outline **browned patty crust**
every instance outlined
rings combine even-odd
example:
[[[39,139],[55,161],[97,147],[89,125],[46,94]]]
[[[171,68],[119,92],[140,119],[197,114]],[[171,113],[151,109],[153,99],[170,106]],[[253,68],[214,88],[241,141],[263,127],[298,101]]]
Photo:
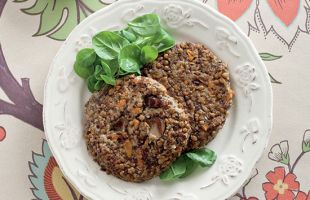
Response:
[[[146,66],[143,71],[143,74],[156,80],[165,86],[168,91],[168,94],[178,101],[189,115],[192,130],[188,145],[188,150],[199,148],[205,145],[214,138],[218,131],[224,123],[227,115],[227,112],[230,107],[232,102],[233,92],[230,87],[229,72],[226,64],[221,61],[217,56],[206,47],[200,44],[188,43],[179,44],[159,56],[156,61]]]
[[[187,115],[168,94],[163,85],[152,79],[145,77],[128,76],[117,81],[117,85],[93,94],[86,105],[85,117],[86,115],[85,136],[88,150],[95,160],[101,167],[106,172],[126,181],[139,182],[145,181],[157,176],[164,170],[169,167],[174,160],[178,157],[187,146],[190,129]]]

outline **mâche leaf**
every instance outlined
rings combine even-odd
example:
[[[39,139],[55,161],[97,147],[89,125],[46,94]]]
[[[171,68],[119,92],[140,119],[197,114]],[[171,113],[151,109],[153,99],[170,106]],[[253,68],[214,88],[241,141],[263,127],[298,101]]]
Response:
[[[169,181],[170,180],[174,180],[178,178],[186,173],[186,165],[185,156],[180,156],[169,168],[162,173],[160,175],[160,179],[163,180]]]
[[[108,60],[112,60],[118,57],[119,53],[123,47],[130,43],[129,42],[129,41],[115,33],[107,31],[103,31],[95,35],[92,40],[92,44],[95,51],[98,56],[103,59]]]
[[[101,80],[101,79],[100,75],[104,73],[103,69],[101,65],[96,65],[94,75],[97,80]]]
[[[108,64],[103,61],[101,61],[101,65],[103,70],[105,74],[109,76],[113,76],[112,73],[111,69]]]
[[[215,152],[209,149],[198,149],[190,152],[186,153],[186,156],[192,160],[193,161],[197,163],[202,167],[208,167],[212,166],[216,159],[216,155]]]
[[[104,86],[104,82],[99,80],[97,80],[96,84],[94,86],[94,90],[97,91],[98,91]]]
[[[139,17],[138,17],[129,23],[128,26],[136,33],[142,36],[148,36],[152,35],[156,33],[160,30],[161,26],[160,25],[160,20],[157,14],[147,14]]]
[[[115,85],[116,79],[129,74],[141,74],[140,70],[144,65],[154,61],[158,57],[158,53],[166,50],[174,46],[175,42],[174,38],[161,27],[160,22],[160,18],[155,14],[146,14],[136,18],[127,24],[129,25],[122,30],[114,31],[101,31],[92,38],[92,48],[82,49],[78,54],[74,65],[74,69],[77,74],[84,79],[87,80],[89,91],[94,92],[99,90],[106,85]]]
[[[128,41],[133,42],[137,39],[137,36],[133,33],[125,29],[121,31],[121,35],[128,40]]]
[[[174,162],[172,164],[169,168],[160,174],[160,179],[163,180],[167,181],[174,180],[178,178],[184,178],[188,176],[193,173],[196,168],[200,166],[206,168],[208,168],[212,166],[216,160],[216,155],[213,150],[207,149],[198,149],[183,154]]]
[[[181,176],[178,178],[184,178],[188,176],[194,172],[199,165],[198,163],[194,162],[189,158],[187,156],[183,156],[185,157],[186,169],[185,173]]]
[[[119,70],[119,65],[118,58],[111,60],[100,60],[109,66],[111,70],[112,75],[116,76],[115,75]]]
[[[87,85],[90,92],[93,92],[98,91],[95,87],[95,86],[98,81],[95,76],[96,75],[92,75],[88,77],[87,81]]]
[[[94,73],[94,67],[93,65],[96,59],[96,54],[94,50],[89,48],[86,48],[79,51],[76,57],[76,60],[74,66],[74,70],[81,78],[86,79],[91,75]]]
[[[139,66],[139,63],[136,62],[136,60],[129,58],[123,58],[125,59],[120,59],[120,67],[123,71],[124,72],[120,75],[123,75],[131,73],[136,73],[141,74]]]
[[[144,65],[145,64],[155,61],[158,56],[158,52],[156,48],[152,46],[144,46],[141,50],[141,61]]]
[[[156,35],[154,38],[156,39],[153,41],[153,45],[158,49],[158,52],[163,52],[171,48],[175,45],[175,41],[173,37],[163,29],[161,29]]]
[[[102,75],[100,76],[103,81],[107,84],[109,85],[113,85],[113,87],[116,83],[116,80],[114,79],[115,78],[107,75]]]
[[[138,63],[140,62],[140,58],[141,50],[138,45],[132,44],[128,44],[130,45],[127,45],[121,49],[118,59],[119,57],[119,60],[124,59],[132,59],[136,61]]]

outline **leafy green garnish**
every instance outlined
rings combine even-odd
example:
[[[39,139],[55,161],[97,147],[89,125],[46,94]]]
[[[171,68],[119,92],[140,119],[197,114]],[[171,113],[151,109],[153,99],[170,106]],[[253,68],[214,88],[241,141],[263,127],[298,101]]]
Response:
[[[135,60],[138,64],[140,61],[140,57],[141,51],[140,47],[134,44],[130,44],[121,49],[119,56],[118,55],[119,60],[129,58]]]
[[[119,54],[121,50],[125,45],[129,44],[129,41],[115,33],[107,31],[103,31],[95,35],[92,40],[93,47],[97,55],[101,58],[107,60],[112,60],[118,57]]]
[[[123,75],[134,73],[136,73],[140,74],[139,63],[137,63],[137,61],[133,59],[129,58],[123,58],[125,59],[120,59],[120,66],[121,70],[122,70],[120,74]]]
[[[117,59],[109,60],[102,60],[101,64],[103,62],[109,66],[111,70],[112,75],[114,76],[119,70],[119,66],[118,57]]]
[[[160,174],[160,179],[163,180],[167,181],[174,180],[180,178],[184,178],[191,174],[198,166],[206,168],[212,167],[211,166],[215,163],[216,159],[216,155],[213,150],[207,149],[197,149],[199,150],[194,150],[181,155],[169,168]]]
[[[87,80],[89,91],[94,92],[99,90],[106,85],[115,85],[117,78],[129,74],[141,74],[140,70],[144,65],[154,61],[158,57],[158,53],[162,52],[174,46],[175,45],[175,41],[172,36],[167,33],[161,26],[159,17],[155,14],[148,14],[141,16],[128,23],[128,27],[122,30],[116,31],[101,31],[92,38],[92,43],[93,49],[89,48],[83,49],[78,53],[74,67],[75,72],[83,79]]]
[[[77,74],[84,79],[87,78],[94,73],[94,67],[93,65],[96,59],[96,54],[94,50],[89,48],[86,48],[79,51],[76,57],[76,60],[74,65],[74,69],[76,73]]]
[[[169,168],[160,174],[160,179],[165,180],[173,180],[178,178],[186,173],[187,166],[185,158],[185,156],[180,156]]]
[[[92,75],[88,77],[87,80],[87,85],[90,92],[93,92],[97,90],[95,89],[99,87],[99,83],[97,82],[100,82],[96,79],[95,75]]]
[[[133,33],[127,30],[122,30],[121,33],[122,36],[128,40],[128,41],[133,42],[137,39],[137,36]]]
[[[200,166],[204,167],[208,167],[212,166],[216,159],[216,157],[215,152],[209,149],[199,149],[186,153],[186,156],[190,158],[192,160],[199,164]]]
[[[140,58],[142,63],[145,64],[152,62],[158,57],[158,50],[153,46],[149,46],[148,45],[144,46],[141,50],[141,56]]]
[[[100,76],[103,81],[107,84],[111,85],[115,85],[116,84],[116,80],[114,79],[115,78],[107,75],[102,75]]]
[[[173,37],[163,29],[161,29],[157,34],[155,37],[154,42],[153,40],[154,45],[158,50],[158,52],[163,52],[171,48],[175,45],[175,41]]]
[[[185,155],[186,169],[185,173],[181,176],[178,178],[184,178],[188,176],[194,172],[197,168],[199,165],[198,163],[193,161],[189,158],[186,156]]]
[[[161,28],[159,16],[155,14],[148,14],[138,17],[129,23],[128,25],[133,31],[139,35],[144,36],[150,36],[156,34]]]
[[[112,76],[112,71],[108,64],[102,60],[101,63],[102,68],[105,74],[109,76]]]

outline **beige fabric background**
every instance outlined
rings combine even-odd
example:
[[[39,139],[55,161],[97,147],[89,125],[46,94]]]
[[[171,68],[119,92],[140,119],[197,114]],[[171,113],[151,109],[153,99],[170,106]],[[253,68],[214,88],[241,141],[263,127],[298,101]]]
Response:
[[[262,28],[259,33],[251,32],[249,36],[255,45],[259,52],[266,52],[276,55],[282,56],[282,58],[266,62],[268,70],[281,84],[273,84],[274,98],[274,126],[269,144],[262,158],[257,165],[258,175],[250,182],[245,191],[245,196],[240,192],[242,198],[256,197],[260,199],[269,198],[262,184],[268,181],[266,174],[270,171],[274,171],[274,167],[284,167],[286,166],[267,157],[271,147],[287,139],[289,146],[289,153],[292,164],[302,151],[301,147],[305,130],[310,128],[310,37],[309,32],[301,32],[291,48],[282,42],[272,33],[265,35]],[[62,43],[45,36],[32,36],[38,29],[40,21],[39,15],[30,15],[23,13],[21,9],[30,7],[35,1],[30,0],[20,3],[9,0],[6,4],[0,19],[0,39],[3,52],[9,69],[18,81],[24,77],[30,78],[31,89],[38,102],[43,102],[43,88],[46,75],[51,61]],[[22,200],[27,199],[40,199],[37,194],[33,194],[31,188],[36,187],[27,176],[32,174],[28,162],[33,162],[33,151],[42,155],[42,144],[44,136],[43,132],[9,115],[0,115],[0,125],[6,131],[6,136],[0,143],[0,199]],[[235,22],[248,34],[249,24],[255,25],[255,8],[259,9],[263,22],[268,30],[272,25],[284,40],[290,43],[299,27],[303,30],[310,30],[306,25],[309,20],[306,13],[307,1],[299,1],[299,8],[296,16],[290,25],[286,26],[277,15],[268,1],[261,0],[258,8],[255,0],[249,1],[239,1],[250,5]],[[305,153],[296,166],[294,173],[300,185],[299,190],[294,191],[295,196],[300,191],[307,193],[310,189],[310,153]],[[62,199],[74,199],[70,193],[56,189]],[[0,88],[0,98],[5,101],[11,102],[4,91]],[[217,10],[219,1],[205,2]],[[286,12],[294,12],[292,6],[288,6]],[[229,8],[228,0],[223,0],[225,6]],[[0,74],[0,80],[5,75]],[[242,199],[236,196],[232,199]],[[41,189],[44,193],[44,188],[42,184]]]

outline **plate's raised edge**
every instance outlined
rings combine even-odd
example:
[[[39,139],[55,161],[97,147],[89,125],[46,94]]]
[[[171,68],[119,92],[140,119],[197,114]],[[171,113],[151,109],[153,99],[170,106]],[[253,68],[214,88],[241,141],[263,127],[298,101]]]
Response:
[[[248,173],[248,176],[242,178],[241,182],[244,183],[248,178],[251,174],[251,172],[255,165],[260,159],[262,157],[263,153],[267,146],[270,138],[273,122],[273,99],[272,86],[270,80],[266,78],[269,77],[267,69],[265,65],[259,56],[259,54],[256,49],[254,45],[247,35],[230,19],[203,3],[197,0],[171,0],[175,2],[178,1],[183,2],[185,1],[189,3],[195,4],[204,8],[209,12],[217,17],[222,19],[224,23],[231,27],[242,36],[249,48],[256,53],[256,58],[260,65],[263,66],[263,71],[264,75],[263,77],[268,80],[263,81],[266,85],[266,92],[268,95],[270,100],[269,105],[269,113],[267,117],[267,121],[269,122],[268,127],[268,132],[266,136],[265,145],[263,149],[257,154],[254,165],[249,169],[251,171],[247,172],[246,171],[243,173]],[[68,39],[70,38],[73,33],[71,32],[64,43],[61,46],[54,58],[50,66],[44,87],[43,113],[43,122],[46,138],[49,144],[49,138],[47,133],[46,118],[45,114],[46,110],[47,93],[46,91],[50,75],[52,74],[53,68],[55,62],[55,58],[58,57],[60,50],[64,48],[66,44]],[[107,6],[92,14],[85,19],[78,25],[75,27],[80,27],[87,23],[93,17],[94,17],[105,10],[107,11],[116,7],[120,4],[125,3],[133,3],[141,1],[139,0],[120,0],[108,6]],[[68,179],[73,186],[77,189],[87,198],[92,199],[92,195],[88,192],[84,191],[80,191],[79,188],[66,173],[60,164],[59,167],[63,173],[66,179]],[[243,184],[239,185],[235,184],[237,185],[230,190],[233,192],[226,193],[223,195],[223,199],[226,199],[230,197],[235,194],[242,185]],[[52,153],[57,162],[60,163],[58,156],[54,151],[52,146],[49,146]],[[169,1],[167,0],[148,0],[151,1]]]

